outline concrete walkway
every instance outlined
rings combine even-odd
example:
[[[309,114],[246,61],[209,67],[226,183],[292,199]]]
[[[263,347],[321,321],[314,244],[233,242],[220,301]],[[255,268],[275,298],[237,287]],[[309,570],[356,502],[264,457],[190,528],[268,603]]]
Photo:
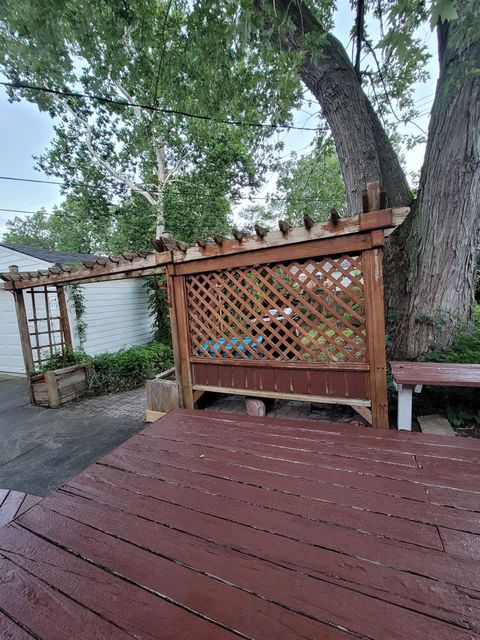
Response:
[[[0,488],[14,490],[42,496],[68,480],[144,427],[145,407],[145,388],[122,393],[83,399],[56,409],[48,409],[29,405],[26,380],[0,374]]]

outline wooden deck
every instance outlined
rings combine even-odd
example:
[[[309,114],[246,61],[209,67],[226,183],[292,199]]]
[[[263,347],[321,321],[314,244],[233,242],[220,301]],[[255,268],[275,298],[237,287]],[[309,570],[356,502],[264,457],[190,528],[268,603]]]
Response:
[[[111,639],[214,640],[240,637],[258,640],[294,639],[451,640],[480,637],[480,445],[479,441],[272,419],[176,410],[165,416],[0,529],[0,637],[11,639]]]

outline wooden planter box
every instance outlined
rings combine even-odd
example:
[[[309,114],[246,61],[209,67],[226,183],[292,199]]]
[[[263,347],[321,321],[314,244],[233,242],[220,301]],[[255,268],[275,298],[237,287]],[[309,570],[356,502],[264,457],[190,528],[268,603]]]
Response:
[[[32,375],[30,381],[32,396],[34,404],[54,408],[58,407],[64,403],[75,399],[85,394],[88,390],[89,365],[82,365],[80,364]]]
[[[154,378],[146,381],[147,406],[146,419],[149,422],[153,422],[172,409],[179,407],[179,397],[178,384],[175,378],[175,370],[173,368],[163,372]]]

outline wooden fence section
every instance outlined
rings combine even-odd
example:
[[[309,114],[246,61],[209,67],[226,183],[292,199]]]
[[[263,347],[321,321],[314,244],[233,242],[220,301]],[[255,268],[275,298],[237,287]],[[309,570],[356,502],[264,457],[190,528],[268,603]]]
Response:
[[[285,238],[284,245],[279,245],[276,231],[270,244],[268,237],[249,241],[248,248],[241,242],[230,241],[223,246],[197,247],[173,254],[174,263],[168,265],[171,318],[181,402],[184,407],[193,407],[198,394],[206,390],[264,397],[276,397],[351,405],[376,427],[388,427],[382,267],[382,249],[384,242],[384,229],[395,225],[391,209],[358,215],[355,223],[346,219],[338,229],[331,223],[316,225],[309,240],[305,229],[293,229]]]

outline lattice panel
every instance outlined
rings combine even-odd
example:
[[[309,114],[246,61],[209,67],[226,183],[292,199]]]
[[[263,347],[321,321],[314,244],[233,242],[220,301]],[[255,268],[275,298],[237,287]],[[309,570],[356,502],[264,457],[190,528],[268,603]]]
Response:
[[[337,257],[327,257],[197,274],[186,277],[186,283],[191,349],[191,356],[218,359],[242,359],[326,362],[366,362],[366,340],[363,279],[361,256],[344,255]]]
[[[29,312],[27,319],[29,326],[29,330],[33,360],[36,365],[41,365],[54,355],[59,353],[63,353],[65,349],[65,339],[62,327],[57,290],[44,285],[43,287],[27,289],[30,296],[29,304],[27,310]]]

